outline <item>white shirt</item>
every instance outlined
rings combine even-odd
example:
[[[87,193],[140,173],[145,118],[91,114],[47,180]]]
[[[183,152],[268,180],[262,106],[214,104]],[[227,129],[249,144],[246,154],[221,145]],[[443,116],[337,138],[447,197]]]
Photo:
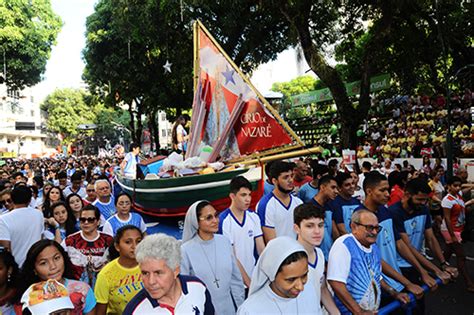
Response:
[[[266,285],[265,287],[249,297],[239,308],[237,312],[238,315],[260,315],[266,314],[270,315],[281,314],[321,314],[320,300],[315,299],[314,286],[306,283],[302,292],[295,298],[282,298],[271,290],[270,285]]]
[[[150,297],[150,296],[145,289],[141,290],[127,305],[123,313],[124,315],[135,314],[139,315],[144,314],[164,314],[168,315],[175,314],[189,314],[214,315],[214,310],[209,293],[204,284],[198,279],[194,277],[178,275],[182,288],[182,293],[178,300],[174,309],[170,309],[170,307],[166,305],[161,306],[157,300]]]
[[[177,127],[176,131],[177,135],[180,134],[181,134],[183,138],[188,135],[187,134],[187,133],[183,126],[180,123]],[[183,151],[183,142],[178,142],[177,146],[179,150]]]
[[[29,207],[25,208],[17,208],[6,214],[0,216],[0,240],[11,241],[11,251],[18,265],[21,266],[26,258],[26,255],[31,246],[36,242],[40,240],[44,229],[44,218],[42,212],[36,209]]]
[[[323,281],[325,281],[324,275],[325,263],[324,255],[321,249],[315,248],[316,257],[317,257],[314,265],[308,263],[308,283],[312,283],[314,285],[315,291],[316,300],[319,301],[321,300],[321,288]],[[322,310],[320,304],[318,304],[320,312],[321,314]]]
[[[85,188],[81,186],[77,192],[76,193],[83,199],[87,197],[87,193]],[[67,186],[63,191],[64,197],[66,197],[71,194],[75,192],[72,190],[72,186]]]
[[[272,192],[271,194],[265,195],[259,202],[257,209],[262,226],[275,229],[276,237],[281,236],[288,236],[296,239],[296,234],[293,228],[293,224],[294,220],[293,215],[294,209],[303,202],[297,197],[290,195],[291,200],[287,208]]]
[[[254,256],[255,246],[255,239],[263,236],[261,228],[260,220],[257,214],[249,210],[245,211],[242,223],[238,222],[237,218],[233,214],[230,209],[227,209],[221,213],[219,217],[219,232],[228,238],[233,246],[236,257],[242,265],[248,276],[251,277],[254,268],[256,263],[256,257]]]

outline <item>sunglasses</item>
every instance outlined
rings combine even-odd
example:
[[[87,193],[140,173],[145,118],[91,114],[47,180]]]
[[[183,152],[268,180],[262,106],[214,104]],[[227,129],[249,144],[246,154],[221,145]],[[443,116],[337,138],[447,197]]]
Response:
[[[212,219],[218,219],[219,217],[220,216],[216,213],[217,214],[211,214],[205,217],[198,218],[200,219],[198,220],[205,221],[212,221]]]
[[[82,223],[93,223],[98,219],[94,217],[82,217],[78,219],[80,220],[79,221]]]
[[[11,204],[12,203],[12,199],[9,198],[9,199],[4,200],[0,201],[0,204],[4,204],[3,205],[7,204]]]
[[[362,226],[366,229],[366,231],[370,233],[370,232],[375,231],[377,233],[379,233],[383,228],[382,226],[378,225],[376,226],[372,225],[368,225],[362,224],[358,222],[353,222],[357,225]]]
[[[88,189],[85,191],[89,192],[93,192],[96,190],[92,189]]]

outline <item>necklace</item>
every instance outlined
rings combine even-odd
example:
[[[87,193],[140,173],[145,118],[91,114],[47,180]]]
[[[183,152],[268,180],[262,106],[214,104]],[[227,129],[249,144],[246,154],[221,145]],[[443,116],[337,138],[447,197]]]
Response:
[[[214,277],[214,281],[212,282],[217,286],[215,287],[220,288],[219,285],[219,283],[220,279],[218,279],[216,274],[217,272],[216,270],[215,272],[206,253],[200,241],[199,244],[204,255],[208,263],[212,273]],[[217,263],[216,246],[216,242],[214,239],[214,257],[215,263],[214,265],[217,270]]]

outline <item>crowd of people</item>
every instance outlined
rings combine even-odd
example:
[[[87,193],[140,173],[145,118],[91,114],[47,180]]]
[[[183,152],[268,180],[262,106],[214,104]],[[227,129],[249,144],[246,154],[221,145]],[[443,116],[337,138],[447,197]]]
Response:
[[[414,95],[395,96],[387,98],[374,97],[371,101],[371,106],[368,117],[357,131],[358,143],[357,154],[358,158],[392,158],[421,158],[425,156],[429,158],[445,158],[447,153],[446,138],[448,127],[448,119],[447,97],[442,94],[434,94],[430,96],[421,93]],[[337,115],[335,105],[329,105],[323,111],[324,105],[318,105],[319,110],[315,112],[309,106],[306,112],[308,116],[290,120],[289,123],[307,145],[320,145],[323,149],[323,158],[342,157],[342,149],[339,137],[341,127]],[[451,116],[450,124],[454,141],[454,155],[461,157],[471,157],[473,153],[472,147],[466,145],[474,142],[474,129],[471,110],[474,93],[467,88],[463,91],[457,91],[451,94],[449,107]]]
[[[380,308],[395,300],[405,304],[410,301],[409,292],[417,297],[415,313],[424,314],[423,283],[434,290],[438,287],[437,277],[445,284],[461,275],[469,292],[474,292],[474,283],[467,269],[463,245],[466,223],[466,212],[472,203],[466,169],[457,166],[454,177],[446,178],[443,164],[427,161],[419,171],[409,164],[393,165],[388,158],[382,167],[365,161],[360,169],[332,160],[327,162],[318,160],[276,161],[267,164],[264,192],[255,209],[249,209],[252,200],[252,185],[245,177],[237,176],[229,183],[230,201],[227,209],[219,213],[209,201],[199,200],[190,206],[185,217],[182,240],[161,233],[148,235],[144,220],[133,208],[133,199],[115,183],[115,174],[135,169],[139,147],[132,145],[131,155],[123,159],[70,158],[61,160],[8,161],[0,171],[0,313],[5,314],[44,314],[67,310],[72,314],[278,314],[376,314]],[[452,254],[456,254],[456,267],[449,265]]]

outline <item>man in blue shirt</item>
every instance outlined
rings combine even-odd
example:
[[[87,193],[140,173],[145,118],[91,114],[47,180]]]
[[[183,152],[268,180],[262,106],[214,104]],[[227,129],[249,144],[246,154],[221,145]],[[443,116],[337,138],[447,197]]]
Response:
[[[326,175],[321,177],[319,181],[319,190],[318,194],[312,198],[310,203],[315,205],[321,209],[325,212],[324,229],[324,236],[322,241],[320,247],[324,254],[326,262],[329,256],[329,250],[330,250],[334,240],[339,236],[339,234],[333,218],[333,214],[332,209],[328,207],[328,202],[335,199],[337,195],[337,184],[334,178],[330,175]]]
[[[313,180],[310,182],[303,185],[298,192],[298,197],[305,203],[309,203],[318,192],[319,180],[322,176],[328,172],[328,169],[326,165],[319,164],[318,161],[312,161],[312,172]]]
[[[334,220],[338,229],[340,235],[347,234],[351,232],[350,221],[353,211],[361,205],[360,201],[356,198],[352,197],[354,193],[355,189],[355,185],[354,181],[352,177],[349,173],[343,173],[339,172],[335,178],[338,186],[338,196],[333,200],[329,202],[328,206],[332,209],[334,216]]]
[[[423,295],[423,291],[421,287],[414,284],[402,275],[397,262],[397,251],[410,262],[420,273],[424,282],[430,287],[434,287],[436,283],[434,279],[430,277],[428,273],[419,263],[402,240],[394,225],[392,215],[385,206],[389,198],[389,184],[387,178],[378,171],[373,171],[365,175],[363,185],[366,198],[363,205],[355,211],[362,209],[368,210],[376,215],[380,225],[383,229],[377,236],[377,243],[383,260],[382,265],[383,278],[390,286],[399,292],[405,289],[409,291],[419,298]],[[382,296],[382,305],[389,303],[392,299],[386,296]]]
[[[427,182],[420,179],[413,179],[408,182],[405,187],[403,196],[401,201],[389,207],[396,229],[399,233],[401,238],[422,266],[434,274],[446,283],[453,277],[457,277],[458,272],[456,268],[450,267],[444,258],[439,244],[433,232],[431,225],[431,217],[428,209],[426,206],[431,190]],[[407,261],[398,252],[397,262],[403,275],[412,282],[420,284],[420,273]],[[426,237],[426,243],[440,263],[441,269],[436,266],[422,255],[421,250]],[[424,308],[421,303],[420,313]]]

